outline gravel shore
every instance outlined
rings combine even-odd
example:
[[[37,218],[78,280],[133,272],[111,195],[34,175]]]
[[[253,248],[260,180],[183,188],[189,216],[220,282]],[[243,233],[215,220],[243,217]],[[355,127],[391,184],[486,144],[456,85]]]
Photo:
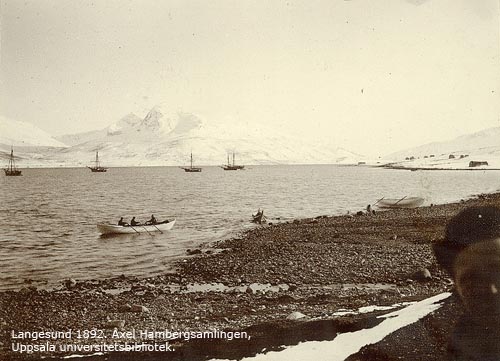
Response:
[[[371,305],[383,306],[420,299],[453,289],[448,276],[437,267],[430,244],[441,238],[447,221],[467,206],[491,204],[500,206],[500,194],[491,194],[456,203],[411,209],[389,210],[372,215],[325,217],[259,226],[237,238],[221,241],[212,246],[190,251],[191,255],[179,263],[176,272],[146,279],[125,277],[103,280],[77,281],[67,279],[59,289],[45,290],[28,287],[21,290],[0,292],[0,360],[38,359],[42,356],[59,357],[68,354],[85,354],[91,351],[69,352],[60,345],[86,345],[104,341],[118,343],[145,341],[136,334],[124,334],[133,330],[201,331],[205,330],[246,331],[251,339],[186,340],[181,337],[169,341],[174,352],[168,352],[168,359],[193,360],[250,356],[265,348],[269,350],[306,340],[333,339],[337,333],[361,328],[376,322],[372,315],[355,314],[337,315],[338,310],[352,310]],[[433,341],[417,341],[408,330],[392,334],[380,343],[362,350],[350,360],[391,359],[390,347],[401,359],[413,359],[418,351],[439,356],[445,353],[447,326],[437,327],[432,319],[453,320],[458,311],[457,301],[449,300],[450,306],[421,322],[413,332],[427,332],[435,326]],[[64,331],[73,330],[71,340],[60,338],[48,340],[56,349],[29,353],[12,352],[13,343],[43,345],[47,339],[32,340],[14,339],[12,332],[31,331]],[[138,352],[116,353],[110,352],[106,359],[164,359],[165,352]],[[96,330],[96,337],[92,334],[83,335],[83,330]]]

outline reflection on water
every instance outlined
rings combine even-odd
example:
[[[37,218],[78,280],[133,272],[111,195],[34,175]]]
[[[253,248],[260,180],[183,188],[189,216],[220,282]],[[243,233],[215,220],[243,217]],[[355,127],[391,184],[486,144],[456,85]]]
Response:
[[[188,173],[174,167],[128,168],[112,168],[106,173],[92,173],[85,169],[25,169],[22,177],[0,177],[0,265],[3,271],[0,275],[0,289],[20,287],[25,280],[33,280],[35,284],[53,282],[70,277],[78,279],[100,278],[124,274],[128,275],[149,276],[171,270],[174,260],[184,256],[186,249],[195,247],[201,243],[217,240],[254,226],[248,221],[259,206],[264,209],[270,221],[279,218],[284,221],[296,218],[337,214],[360,209],[382,197],[424,196],[427,204],[451,201],[483,192],[491,192],[499,189],[499,172],[437,171],[425,171],[413,172],[363,167],[319,166],[256,166],[244,171],[226,172],[217,167],[205,167],[201,173]],[[96,224],[102,222],[116,223],[121,215],[127,220],[134,216],[143,221],[148,220],[152,213],[160,220],[177,218],[177,222],[173,230],[162,233],[145,233],[102,238],[97,231]]]

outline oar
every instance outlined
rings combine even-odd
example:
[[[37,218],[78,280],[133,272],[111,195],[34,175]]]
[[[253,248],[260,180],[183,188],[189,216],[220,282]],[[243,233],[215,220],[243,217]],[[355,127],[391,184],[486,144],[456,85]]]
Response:
[[[405,196],[399,200],[395,203],[393,204],[395,205],[399,204],[398,203],[408,197],[406,196]]]
[[[137,231],[133,226],[129,225],[129,227],[131,227],[135,232],[140,234],[141,233]]]
[[[385,198],[386,197],[382,197],[382,198],[376,201],[373,205],[375,205],[379,202]]]
[[[133,226],[129,224],[124,224],[126,225],[122,225],[122,227],[129,227],[133,229],[136,233],[141,233],[137,231]]]
[[[154,226],[159,232],[163,234],[163,232],[157,227],[155,226],[157,225],[152,224],[152,226]]]
[[[147,229],[143,224],[142,226],[150,236],[153,236]]]

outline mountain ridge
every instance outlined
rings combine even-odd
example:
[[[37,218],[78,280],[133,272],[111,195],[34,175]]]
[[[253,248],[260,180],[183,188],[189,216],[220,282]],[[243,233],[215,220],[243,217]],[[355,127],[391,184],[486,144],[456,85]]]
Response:
[[[61,147],[66,147],[67,145],[44,131],[38,128],[31,123],[13,120],[3,116],[0,116],[0,144],[3,144],[3,148],[14,146],[23,146],[27,147],[36,146]]]
[[[144,117],[129,113],[107,127],[93,131],[63,135],[56,138],[59,142],[63,142],[69,146],[63,150],[31,149],[24,154],[20,153],[30,164],[30,160],[49,165],[82,166],[89,163],[95,151],[99,150],[101,160],[105,166],[141,166],[184,165],[188,163],[190,152],[194,153],[196,163],[202,165],[220,165],[226,162],[227,153],[236,152],[237,162],[241,164],[355,164],[366,157],[338,146],[322,142],[305,140],[300,137],[288,134],[283,129],[260,125],[251,125],[243,126],[235,122],[213,123],[194,114],[178,110],[172,111],[161,106],[155,106],[149,110]]]

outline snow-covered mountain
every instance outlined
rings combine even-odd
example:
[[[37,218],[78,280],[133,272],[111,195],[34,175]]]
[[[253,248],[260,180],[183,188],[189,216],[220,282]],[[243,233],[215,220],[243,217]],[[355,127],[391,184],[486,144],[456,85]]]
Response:
[[[143,118],[131,113],[104,129],[88,132],[57,137],[57,140],[70,146],[65,149],[46,152],[41,156],[37,153],[31,163],[35,166],[53,165],[80,166],[89,164],[98,150],[103,165],[112,166],[184,165],[188,163],[191,150],[196,164],[201,165],[219,165],[225,163],[228,153],[236,152],[236,162],[240,164],[313,164],[328,163],[355,164],[365,157],[334,145],[305,140],[299,137],[288,134],[285,130],[256,124],[239,124],[228,122],[214,124],[193,114],[180,111],[172,111],[165,107],[159,106],[152,108]],[[31,158],[30,154],[24,154],[27,161]]]
[[[0,149],[10,149],[11,146],[18,147],[37,147],[41,146],[50,147],[66,147],[66,144],[57,140],[50,135],[30,123],[12,120],[2,116],[0,116]]]
[[[464,135],[448,141],[440,142],[435,142],[404,150],[389,155],[385,158],[396,160],[395,165],[407,167],[424,168],[469,169],[469,161],[488,161],[488,165],[481,168],[500,168],[500,127],[493,127],[472,134]]]

